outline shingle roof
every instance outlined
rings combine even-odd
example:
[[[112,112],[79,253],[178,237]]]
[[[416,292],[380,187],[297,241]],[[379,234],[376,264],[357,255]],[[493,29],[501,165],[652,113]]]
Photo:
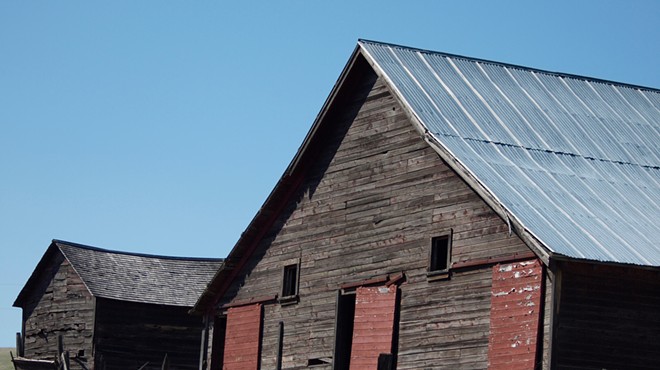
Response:
[[[54,239],[50,248],[57,248],[71,264],[93,296],[124,301],[164,305],[191,307],[222,264],[222,259],[208,258],[170,257],[112,251]],[[24,290],[29,288],[29,281]],[[43,257],[50,256],[48,252]]]
[[[660,266],[660,130],[660,90],[545,71],[393,45],[361,40],[358,47],[387,81],[430,140],[506,210],[508,215],[529,232],[552,254],[580,259],[651,266]]]

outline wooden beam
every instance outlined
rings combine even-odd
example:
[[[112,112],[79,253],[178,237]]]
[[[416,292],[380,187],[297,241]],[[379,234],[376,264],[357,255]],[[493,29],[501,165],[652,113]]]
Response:
[[[362,286],[372,285],[384,283],[388,281],[388,275],[381,275],[383,276],[378,276],[370,279],[354,282],[342,284],[340,287],[342,289],[349,289],[356,288]]]
[[[259,303],[264,303],[273,301],[277,300],[278,295],[276,293],[275,295],[271,295],[255,297],[247,299],[233,301],[222,306],[222,308],[228,308],[237,307],[254,304]]]
[[[511,255],[502,256],[496,257],[491,257],[480,259],[475,259],[463,261],[456,262],[451,265],[451,269],[458,269],[472,267],[483,267],[503,262],[512,262],[516,261],[529,259],[536,258],[536,255],[531,251],[525,253],[515,253]]]

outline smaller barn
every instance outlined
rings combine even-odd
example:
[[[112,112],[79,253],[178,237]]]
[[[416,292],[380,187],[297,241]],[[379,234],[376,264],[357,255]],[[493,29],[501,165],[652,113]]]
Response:
[[[198,369],[203,322],[198,318],[187,314],[208,282],[222,264],[222,259],[156,256],[107,250],[59,240],[53,240],[14,303],[14,307],[22,307],[22,334],[18,343],[20,359],[15,364],[24,363],[31,367],[55,362],[58,351],[58,337],[62,337],[64,350],[69,352],[71,369],[121,370],[134,369],[160,369],[166,354],[170,369]]]

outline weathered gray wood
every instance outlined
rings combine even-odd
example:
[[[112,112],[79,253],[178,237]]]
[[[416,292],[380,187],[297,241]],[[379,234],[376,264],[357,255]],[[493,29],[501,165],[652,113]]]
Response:
[[[22,357],[24,357],[23,342],[22,336],[21,333],[17,332],[16,335],[16,350],[17,356]]]
[[[622,369],[655,369],[660,362],[660,348],[657,340],[660,330],[660,271],[639,269],[620,266],[593,265],[580,263],[563,263],[557,268],[561,269],[561,289],[555,321],[555,337],[552,344],[553,350],[553,367],[577,369],[611,368]]]
[[[31,359],[60,360],[62,351],[67,350],[77,353],[82,349],[92,361],[92,336],[94,324],[93,299],[75,271],[66,259],[60,258],[53,258],[59,265],[54,267],[57,271],[44,289],[43,294],[36,300],[34,305],[25,311],[30,314],[24,321],[25,333],[25,339],[24,356]],[[69,365],[76,369],[83,369],[75,364]],[[57,338],[62,338],[62,344],[58,345],[61,341]]]
[[[429,282],[426,271],[431,238],[450,229],[454,230],[452,262],[510,255],[530,251],[516,235],[510,236],[507,224],[424,142],[381,79],[361,85],[366,91],[354,90],[355,98],[342,108],[348,112],[334,118],[315,159],[296,195],[260,244],[253,257],[220,304],[274,294],[280,291],[281,269],[286,260],[300,258],[299,303],[292,305],[265,304],[261,360],[262,368],[276,368],[278,364],[279,321],[287,328],[281,342],[283,368],[305,367],[308,360],[333,356],[337,292],[342,284],[405,271],[406,281],[400,286],[401,294],[397,369],[446,367],[454,369],[487,367],[491,282],[492,272],[488,265],[453,272],[450,280]],[[356,97],[368,93],[365,100]]]
[[[146,362],[150,362],[149,368],[163,363],[164,357],[167,353],[167,362],[172,368],[198,370],[199,364],[200,334],[205,326],[199,317],[187,315],[188,307],[177,307],[152,305],[103,299],[99,298],[97,304],[96,344],[95,353],[103,359],[97,362],[97,366],[102,366],[106,369],[120,369],[137,368]]]

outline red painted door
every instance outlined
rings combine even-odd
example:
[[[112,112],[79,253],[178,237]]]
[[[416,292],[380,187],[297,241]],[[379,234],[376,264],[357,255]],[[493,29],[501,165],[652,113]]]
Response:
[[[383,286],[377,287],[359,287],[356,291],[355,313],[350,363],[350,370],[377,369],[379,355],[392,353],[397,291],[397,285],[392,285],[388,287]]]
[[[227,317],[224,355],[223,362],[223,369],[228,370],[255,370],[259,368],[262,324],[262,304],[255,304],[244,306],[228,308]]]

